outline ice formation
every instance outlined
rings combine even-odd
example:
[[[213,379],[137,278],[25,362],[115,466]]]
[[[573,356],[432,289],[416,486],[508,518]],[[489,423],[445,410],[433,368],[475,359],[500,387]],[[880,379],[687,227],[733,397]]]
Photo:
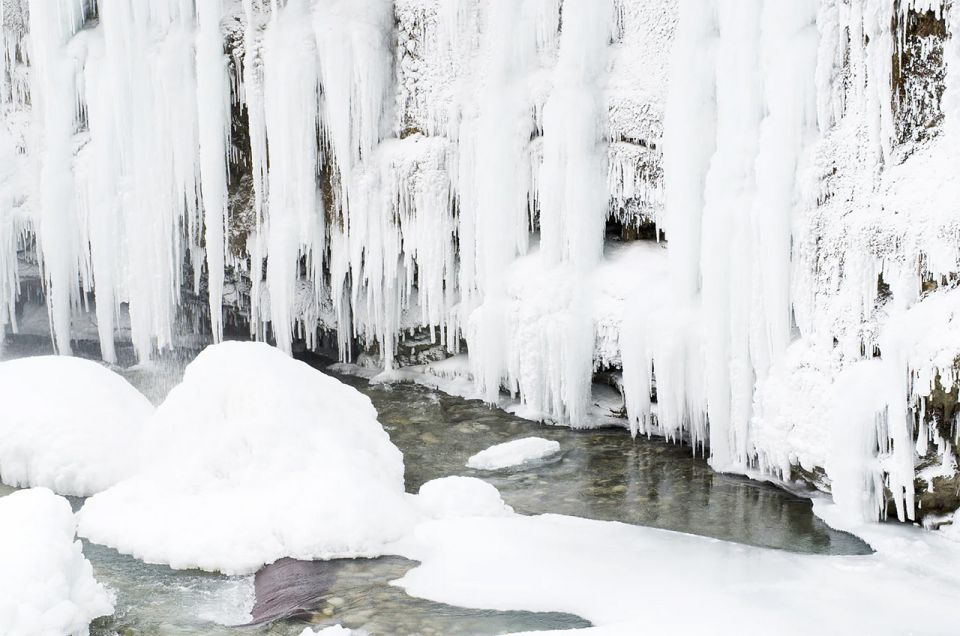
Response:
[[[144,424],[154,409],[144,396],[119,375],[95,362],[69,357],[43,356],[0,362],[0,401],[3,405],[3,414],[0,418],[0,482],[17,487],[44,486],[64,495],[87,496],[106,489],[136,470],[136,457],[132,452]]]
[[[525,463],[543,459],[558,452],[560,448],[559,442],[536,437],[528,437],[507,442],[490,447],[470,457],[467,463],[467,467],[481,470],[494,470],[521,465]]]
[[[97,617],[113,614],[114,604],[110,593],[94,579],[91,565],[82,554],[81,543],[75,540],[75,520],[69,502],[42,487],[0,496],[0,633],[12,636],[86,636],[90,622]]]
[[[401,536],[415,517],[403,488],[403,458],[376,419],[377,415],[368,397],[265,344],[228,342],[207,348],[187,368],[182,383],[174,389],[145,426],[142,464],[137,473],[87,500],[78,515],[79,535],[153,563],[164,563],[176,568],[198,568],[231,574],[252,572],[262,565],[287,556],[302,559],[376,556],[383,544]]]
[[[956,428],[943,396],[954,396],[958,349],[949,335],[960,254],[957,227],[960,92],[960,9],[939,0],[744,0],[359,0],[150,0],[9,0],[3,4],[0,152],[0,326],[15,331],[29,269],[38,264],[56,349],[67,354],[80,312],[95,312],[103,359],[116,360],[115,340],[128,337],[117,316],[129,315],[130,339],[140,360],[170,346],[183,327],[219,340],[225,327],[246,324],[252,336],[290,352],[298,340],[313,348],[334,340],[344,362],[361,350],[387,372],[402,363],[406,337],[426,338],[439,356],[466,351],[475,392],[491,403],[512,392],[528,416],[579,426],[590,425],[590,383],[599,370],[621,387],[631,432],[689,441],[720,470],[803,477],[825,488],[853,474],[831,459],[834,442],[862,450],[878,513],[913,519],[926,491],[914,492],[915,471],[955,458]],[[877,429],[851,423],[861,444],[847,439],[838,385],[859,396],[844,370],[876,357],[886,393]],[[621,239],[651,238],[628,258],[604,236],[608,221]],[[224,290],[235,296],[224,314]]]

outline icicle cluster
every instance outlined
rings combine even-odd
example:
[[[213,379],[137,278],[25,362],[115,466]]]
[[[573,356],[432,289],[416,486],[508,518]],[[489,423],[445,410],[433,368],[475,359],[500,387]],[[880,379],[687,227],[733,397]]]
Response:
[[[633,430],[709,444],[712,465],[721,470],[761,470],[789,479],[795,466],[811,472],[824,467],[838,501],[857,519],[885,515],[888,499],[902,520],[915,516],[914,467],[934,447],[945,463],[952,455],[951,440],[927,424],[926,402],[935,391],[952,391],[960,349],[948,331],[955,315],[953,283],[960,264],[957,178],[956,97],[956,14],[937,2],[821,1],[789,2],[691,0],[682,4],[665,125],[665,225],[675,298],[663,308],[632,307],[634,322],[625,327],[623,360],[626,403]],[[947,71],[943,96],[896,73],[911,62],[909,44],[926,54],[940,46]],[[912,19],[947,24],[943,37],[908,35]],[[931,123],[926,138],[901,133],[925,116]],[[929,63],[930,82],[936,82],[936,64]],[[949,288],[923,296],[923,291],[939,285]],[[655,373],[657,404],[650,404]]]

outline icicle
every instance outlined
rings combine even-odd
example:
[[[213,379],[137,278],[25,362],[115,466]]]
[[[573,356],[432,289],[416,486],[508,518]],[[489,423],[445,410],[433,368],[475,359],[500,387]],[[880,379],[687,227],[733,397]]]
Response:
[[[121,264],[124,251],[121,239],[123,224],[121,216],[118,177],[123,172],[116,151],[118,142],[111,100],[110,73],[115,65],[106,57],[103,35],[98,31],[90,40],[84,82],[90,140],[78,162],[79,192],[79,204],[84,213],[90,245],[90,267],[94,281],[98,333],[102,357],[106,362],[117,363],[114,339],[121,281]]]
[[[269,257],[266,275],[270,298],[270,315],[274,338],[278,347],[290,353],[292,345],[294,317],[292,311],[300,268],[301,245],[316,234],[318,224],[323,224],[323,216],[317,214],[318,108],[318,73],[315,41],[305,0],[292,0],[275,15],[264,36],[263,51],[264,85],[264,110],[269,154],[267,244]]]
[[[200,0],[196,6],[199,27],[196,46],[197,86],[197,107],[199,135],[199,161],[204,218],[210,316],[214,342],[218,342],[223,338],[222,303],[225,261],[225,229],[227,209],[227,140],[229,133],[229,91],[226,72],[226,59],[223,53],[223,38],[220,28],[221,0]]]
[[[252,335],[264,340],[262,330],[266,317],[261,314],[260,300],[262,293],[264,260],[266,256],[265,233],[265,207],[267,180],[267,145],[264,107],[262,58],[258,40],[253,0],[244,0],[243,4],[246,23],[244,34],[243,95],[246,102],[251,151],[251,166],[255,221],[255,233],[251,236],[248,248],[251,261],[251,307],[250,326]]]
[[[34,145],[39,163],[35,227],[40,247],[51,329],[55,347],[61,353],[71,353],[70,333],[71,311],[80,300],[78,283],[80,255],[79,226],[74,200],[74,180],[72,168],[75,105],[74,68],[66,47],[67,41],[80,28],[85,3],[81,0],[30,0],[30,18],[32,74],[31,95],[34,113]]]

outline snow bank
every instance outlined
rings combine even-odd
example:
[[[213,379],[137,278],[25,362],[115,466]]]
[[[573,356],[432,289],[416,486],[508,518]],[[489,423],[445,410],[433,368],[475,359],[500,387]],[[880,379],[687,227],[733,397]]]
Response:
[[[14,493],[0,499],[0,633],[9,636],[37,636],[86,635],[92,619],[113,613],[113,602],[109,593],[94,579],[91,565],[83,556],[80,542],[74,540],[75,532],[74,516],[68,502],[45,489],[38,488]]]
[[[512,509],[504,503],[497,488],[486,482],[476,478],[457,476],[451,476],[430,481],[422,485],[418,494],[417,501],[421,511],[428,518],[470,517],[503,515],[512,513]]]
[[[470,457],[467,463],[467,467],[481,470],[495,470],[515,466],[545,458],[559,451],[560,447],[559,442],[536,437],[528,437],[495,445]]]
[[[950,607],[960,592],[957,570],[941,569],[934,578],[916,558],[919,542],[899,542],[902,561],[893,555],[879,554],[838,558],[795,554],[644,527],[555,515],[448,519],[423,523],[400,549],[404,556],[422,562],[395,583],[414,596],[464,607],[482,609],[568,612],[589,620],[597,627],[583,631],[592,634],[728,634],[740,636],[767,633],[772,623],[784,634],[862,634],[891,635],[918,632],[945,636],[956,632],[955,624],[942,618],[942,607]],[[913,538],[931,536],[913,528]],[[697,611],[690,612],[690,599],[696,599]]]
[[[206,348],[186,369],[183,382],[173,390],[146,427],[144,444],[151,452],[139,474],[89,499],[79,514],[80,535],[150,562],[228,573],[248,573],[279,558],[323,559],[379,555],[381,544],[401,537],[415,516],[403,488],[403,459],[376,419],[377,414],[368,397],[265,344],[230,342]]]
[[[0,481],[13,486],[43,486],[65,495],[86,496],[103,490],[130,474],[135,466],[131,452],[140,424],[150,417],[153,409],[148,400],[119,375],[94,362],[68,357],[45,356],[0,362],[0,401],[4,411],[0,421]]]

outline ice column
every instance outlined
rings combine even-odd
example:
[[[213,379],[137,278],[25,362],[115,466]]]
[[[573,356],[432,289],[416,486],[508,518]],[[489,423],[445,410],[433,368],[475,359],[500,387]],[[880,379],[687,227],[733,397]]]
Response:
[[[545,378],[544,397],[559,398],[566,413],[552,413],[576,425],[585,421],[592,375],[593,330],[586,274],[600,260],[608,199],[606,184],[606,151],[603,141],[606,113],[602,90],[608,62],[608,49],[614,17],[612,0],[565,0],[562,10],[562,23],[557,64],[554,71],[552,91],[544,107],[543,163],[539,184],[541,249],[547,263],[561,263],[568,267],[574,292],[566,317],[551,324],[563,333],[547,334],[547,341],[560,348],[559,359],[551,355],[553,365],[560,365]]]
[[[700,259],[704,187],[712,156],[716,148],[716,53],[719,31],[714,0],[689,0],[681,3],[678,29],[671,57],[671,71],[664,125],[664,179],[666,215],[664,224],[669,243],[668,256],[675,295],[675,305],[659,308],[647,307],[643,299],[634,300],[628,313],[630,320],[624,327],[623,359],[625,399],[632,430],[649,434],[655,431],[650,416],[652,381],[652,370],[656,368],[657,410],[657,431],[677,440],[687,431],[694,445],[704,442],[706,435],[705,408],[701,377],[703,365],[699,329]]]
[[[461,250],[460,290],[463,311],[472,313],[469,333],[470,358],[477,386],[487,401],[495,402],[507,372],[507,335],[506,331],[507,269],[518,253],[526,252],[529,232],[528,223],[531,194],[528,177],[530,160],[528,145],[535,126],[527,81],[536,61],[538,24],[527,8],[535,2],[522,3],[511,0],[496,0],[484,5],[479,74],[483,82],[475,112],[468,112],[460,128],[459,198],[460,204],[459,231]]]

